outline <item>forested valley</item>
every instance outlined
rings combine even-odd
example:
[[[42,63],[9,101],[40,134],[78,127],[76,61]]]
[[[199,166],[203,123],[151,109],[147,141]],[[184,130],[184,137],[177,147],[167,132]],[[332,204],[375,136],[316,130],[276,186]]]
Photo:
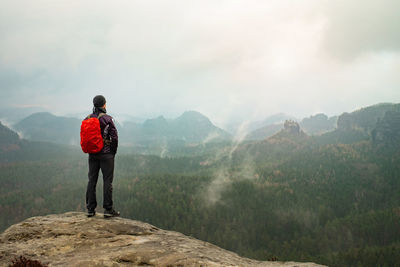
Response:
[[[116,209],[121,211],[123,217],[144,221],[164,229],[173,230],[207,241],[247,257],[264,260],[295,261],[311,261],[332,266],[400,266],[400,112],[396,110],[382,112],[376,108],[339,117],[337,130],[318,136],[310,136],[290,125],[277,134],[262,141],[231,142],[202,148],[201,154],[159,157],[161,156],[117,153],[113,196]],[[70,211],[85,211],[85,194],[87,179],[87,157],[75,148],[47,143],[16,142],[15,137],[3,141],[0,165],[1,180],[0,195],[0,230],[4,231],[7,227],[28,217]],[[100,175],[97,191],[98,211],[102,212],[102,184]]]

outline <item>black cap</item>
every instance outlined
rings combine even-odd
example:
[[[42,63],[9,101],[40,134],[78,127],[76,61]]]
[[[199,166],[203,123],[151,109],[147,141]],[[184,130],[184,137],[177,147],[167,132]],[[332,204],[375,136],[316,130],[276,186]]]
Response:
[[[103,107],[104,105],[105,103],[106,105],[106,100],[104,96],[100,95],[98,95],[93,98],[93,103],[94,107]]]

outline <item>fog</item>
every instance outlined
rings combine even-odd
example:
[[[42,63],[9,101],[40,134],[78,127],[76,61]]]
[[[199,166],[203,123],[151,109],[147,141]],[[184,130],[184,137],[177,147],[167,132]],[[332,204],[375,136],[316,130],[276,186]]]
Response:
[[[301,118],[321,111],[331,116],[381,102],[400,102],[400,65],[399,2],[395,0],[346,1],[308,0],[295,2],[287,0],[265,1],[139,1],[11,1],[1,1],[0,20],[0,106],[5,107],[33,107],[42,108],[58,115],[87,113],[91,108],[93,95],[102,94],[107,98],[108,111],[112,114],[124,114],[141,118],[160,116],[175,117],[187,110],[199,111],[221,126],[229,123],[261,119],[280,111]]]

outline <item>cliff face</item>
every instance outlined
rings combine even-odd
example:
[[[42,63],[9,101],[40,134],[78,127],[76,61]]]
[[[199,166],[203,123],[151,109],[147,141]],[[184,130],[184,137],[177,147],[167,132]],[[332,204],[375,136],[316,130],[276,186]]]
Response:
[[[132,220],[120,218],[104,219],[99,215],[92,218],[87,218],[84,213],[73,212],[63,214],[38,217],[33,217],[12,226],[0,235],[0,266],[8,266],[14,258],[21,255],[31,259],[37,260],[49,266],[162,266],[261,266],[322,266],[313,263],[275,262],[262,262],[240,257],[236,254],[225,250],[206,242],[200,241],[176,232],[162,230],[148,224]]]

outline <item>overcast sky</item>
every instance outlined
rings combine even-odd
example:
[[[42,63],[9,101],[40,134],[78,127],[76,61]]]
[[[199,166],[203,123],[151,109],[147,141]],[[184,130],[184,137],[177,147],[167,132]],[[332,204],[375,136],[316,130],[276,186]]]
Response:
[[[2,106],[20,107],[39,106],[57,114],[77,113],[90,111],[94,94],[102,94],[106,97],[109,113],[123,113],[138,117],[165,116],[174,117],[186,110],[196,110],[210,117],[214,122],[223,123],[233,119],[258,119],[281,111],[301,118],[320,112],[331,115],[382,102],[400,102],[400,1],[396,0],[258,0],[239,0],[165,1],[161,0],[123,1],[48,1],[0,0],[0,102]]]

